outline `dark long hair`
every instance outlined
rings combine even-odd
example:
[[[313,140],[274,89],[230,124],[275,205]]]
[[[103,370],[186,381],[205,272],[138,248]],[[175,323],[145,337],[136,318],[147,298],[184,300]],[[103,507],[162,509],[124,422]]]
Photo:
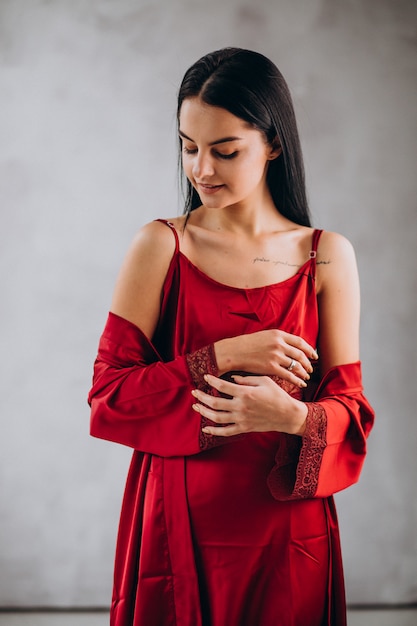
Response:
[[[181,83],[178,95],[177,120],[178,126],[181,107],[185,99],[198,96],[206,104],[223,108],[251,125],[263,133],[270,144],[278,139],[283,152],[268,164],[267,181],[273,200],[280,213],[292,221],[301,225],[310,226],[310,215],[306,196],[303,160],[295,115],[290,93],[284,78],[276,66],[266,57],[259,53],[238,48],[225,48],[205,55],[187,70]],[[202,204],[199,195],[188,180],[186,181],[184,214],[188,214]],[[185,182],[181,159],[181,138],[179,163],[182,181]]]

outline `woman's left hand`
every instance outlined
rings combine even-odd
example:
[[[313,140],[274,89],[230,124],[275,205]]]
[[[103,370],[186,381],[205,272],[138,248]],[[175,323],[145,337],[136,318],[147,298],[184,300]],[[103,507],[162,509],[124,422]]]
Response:
[[[302,435],[304,431],[307,408],[304,403],[292,397],[278,385],[269,376],[233,376],[234,383],[229,382],[211,375],[206,375],[205,379],[208,384],[222,394],[227,394],[229,398],[213,396],[196,389],[191,392],[198,402],[193,405],[193,409],[219,426],[205,426],[202,431],[208,434],[226,437],[247,432],[268,432],[272,431],[285,432],[291,434]]]

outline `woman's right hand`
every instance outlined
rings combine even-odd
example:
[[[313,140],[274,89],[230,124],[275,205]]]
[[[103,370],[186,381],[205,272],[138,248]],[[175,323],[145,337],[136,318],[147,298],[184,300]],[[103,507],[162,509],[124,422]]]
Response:
[[[214,343],[214,348],[220,375],[229,371],[240,370],[254,374],[276,376],[304,388],[313,370],[310,360],[317,360],[318,356],[314,348],[300,337],[277,329],[270,329],[231,338],[224,339]]]

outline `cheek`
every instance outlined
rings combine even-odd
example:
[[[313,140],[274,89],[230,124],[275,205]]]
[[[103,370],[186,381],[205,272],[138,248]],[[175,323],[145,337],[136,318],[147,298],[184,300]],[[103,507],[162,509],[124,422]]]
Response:
[[[192,166],[191,159],[187,158],[187,156],[182,156],[182,166],[184,173],[187,178],[192,178]]]
[[[264,159],[259,157],[255,157],[247,160],[241,170],[241,177],[245,186],[251,186],[257,183],[261,180],[264,175],[268,162]]]

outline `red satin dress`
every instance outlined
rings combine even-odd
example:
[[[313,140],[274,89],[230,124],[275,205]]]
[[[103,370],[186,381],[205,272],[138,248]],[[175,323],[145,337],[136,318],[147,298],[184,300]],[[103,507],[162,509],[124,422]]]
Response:
[[[366,439],[373,422],[373,412],[362,393],[360,362],[334,368],[303,397],[299,388],[275,379],[290,395],[308,401],[307,431],[302,438],[281,433],[250,433],[230,438],[203,435],[201,428],[207,421],[191,409],[193,387],[209,391],[203,377],[206,372],[217,373],[212,344],[220,339],[275,327],[300,336],[315,346],[320,328],[315,287],[315,257],[321,231],[314,231],[310,256],[294,276],[277,284],[248,289],[224,285],[204,274],[180,252],[177,232],[169,222],[176,240],[176,249],[165,282],[160,322],[151,343],[135,325],[111,313],[101,338],[89,400],[92,407],[91,432],[95,436],[128,445],[135,449],[127,482],[119,529],[111,620],[111,626],[346,626],[346,616],[343,577],[337,521],[332,494],[357,481],[366,451]]]

